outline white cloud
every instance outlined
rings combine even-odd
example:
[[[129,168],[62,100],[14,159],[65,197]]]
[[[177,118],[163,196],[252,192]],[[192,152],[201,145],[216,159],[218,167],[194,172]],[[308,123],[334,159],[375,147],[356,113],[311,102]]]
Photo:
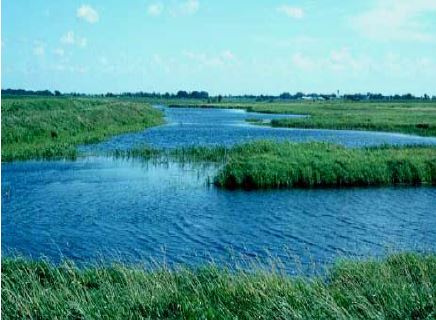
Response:
[[[75,36],[73,31],[69,31],[61,37],[60,41],[65,44],[74,44],[75,42]]]
[[[68,31],[67,33],[62,36],[60,40],[62,42],[61,43],[69,45],[76,45],[80,47],[86,47],[87,43],[87,39],[84,37],[77,36],[73,31]]]
[[[170,10],[170,12],[173,16],[184,15],[191,15],[195,14],[199,11],[200,7],[200,4],[199,0],[185,0],[187,1],[183,1],[177,5],[173,6]]]
[[[375,56],[353,53],[349,48],[339,48],[328,53],[322,56],[306,55],[300,52],[295,53],[291,58],[291,66],[300,71],[328,75],[332,77],[341,76],[350,76],[361,80],[368,76],[387,77],[409,79],[429,75],[436,74],[436,62],[433,57],[428,57],[424,56],[416,57],[405,56],[400,53],[389,53],[383,56]]]
[[[60,48],[57,48],[53,51],[55,55],[59,56],[63,57],[61,56],[64,56],[65,52],[64,49]]]
[[[363,36],[371,39],[385,41],[405,41],[430,42],[436,40],[436,35],[426,30],[426,26],[423,16],[436,12],[436,0],[376,0],[376,6],[357,16],[351,18],[351,23],[356,30]]]
[[[184,56],[202,66],[214,67],[228,65],[237,62],[235,55],[229,50],[226,50],[216,55],[209,55],[205,53],[198,53],[190,51],[184,51],[183,54]]]
[[[298,68],[303,70],[308,71],[312,70],[316,68],[318,63],[314,59],[304,55],[301,53],[295,53],[292,57],[292,63]]]
[[[303,9],[299,7],[295,7],[287,5],[282,5],[277,8],[277,11],[289,17],[296,19],[300,19],[304,17],[304,11]]]
[[[194,14],[199,10],[200,4],[198,0],[189,0],[183,3],[182,3],[181,7],[182,11],[186,14]]]
[[[329,71],[341,72],[362,73],[370,70],[371,66],[373,65],[373,61],[369,58],[361,55],[357,56],[353,55],[348,48],[342,48],[337,50],[333,50],[328,54],[322,57],[314,57],[303,54],[299,52],[294,54],[291,59],[294,66],[301,70],[308,71],[331,70]]]
[[[147,14],[151,16],[157,16],[161,15],[164,9],[164,7],[162,3],[152,3],[154,4],[150,4],[147,8]]]
[[[97,11],[89,5],[81,5],[77,10],[76,16],[80,19],[82,19],[89,23],[95,23],[99,21],[99,15]]]
[[[37,42],[36,44],[35,42],[35,45],[33,49],[33,54],[37,56],[42,56],[46,53],[45,52],[44,44],[42,43]]]

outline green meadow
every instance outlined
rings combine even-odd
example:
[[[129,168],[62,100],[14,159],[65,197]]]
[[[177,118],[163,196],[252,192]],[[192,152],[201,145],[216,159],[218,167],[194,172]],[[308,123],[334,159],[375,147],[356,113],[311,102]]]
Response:
[[[396,254],[381,260],[339,260],[322,276],[308,278],[300,276],[292,277],[273,266],[269,268],[231,269],[210,264],[199,268],[180,267],[173,269],[158,267],[152,270],[139,266],[112,265],[108,266],[99,265],[79,268],[69,261],[57,266],[45,261],[31,261],[20,258],[3,258],[2,263],[2,318],[7,319],[266,319],[433,319],[436,315],[436,256],[432,254]]]
[[[22,160],[26,159],[66,157],[73,158],[77,156],[77,145],[82,144],[99,142],[114,135],[132,131],[136,131],[163,123],[163,116],[161,112],[154,109],[148,104],[95,98],[76,98],[64,97],[60,98],[48,97],[3,97],[1,106],[2,116],[2,161]]]

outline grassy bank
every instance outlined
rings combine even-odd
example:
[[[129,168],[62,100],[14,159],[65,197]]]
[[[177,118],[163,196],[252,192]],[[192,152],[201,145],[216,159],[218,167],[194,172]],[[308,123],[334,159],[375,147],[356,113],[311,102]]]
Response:
[[[436,147],[387,147],[356,149],[350,149],[337,145],[325,143],[292,143],[288,142],[278,143],[265,141],[249,143],[235,148],[231,150],[229,159],[226,164],[216,177],[215,182],[218,186],[229,188],[286,188],[301,187],[305,188],[322,187],[369,186],[403,184],[411,185],[430,184],[436,184]]]
[[[229,103],[214,104],[194,103],[190,102],[189,107],[196,107],[241,108],[253,112],[272,113],[295,114],[309,115],[311,117],[303,118],[282,119],[272,120],[271,125],[277,127],[308,128],[341,129],[363,130],[396,132],[426,136],[436,136],[436,102],[357,102],[335,101],[333,102],[275,102],[267,103],[263,102],[255,103],[251,102],[235,104]],[[176,103],[172,102],[172,106],[177,107],[186,106],[182,102]]]
[[[338,261],[325,278],[294,278],[275,271],[231,271],[211,265],[197,269],[180,268],[175,270],[163,268],[152,271],[145,271],[140,267],[113,266],[79,269],[70,263],[56,266],[41,261],[33,262],[21,259],[2,259],[2,318],[7,319],[103,319],[254,319],[432,319],[436,314],[435,296],[436,292],[436,255],[398,254],[383,260],[354,261],[350,260]]]
[[[143,103],[125,102],[103,99],[38,97],[34,98],[2,98],[2,161],[9,161],[35,158],[76,157],[76,145],[101,141],[113,135],[142,129],[163,123],[163,115],[158,111]]]
[[[116,152],[115,156],[149,159],[155,157],[184,162],[214,162],[223,165],[214,179],[216,186],[232,189],[237,188],[253,189],[274,188],[303,188],[404,185],[436,184],[436,146],[387,146],[353,149],[334,144],[317,142],[307,143],[278,142],[266,141],[255,141],[228,148],[220,146],[214,147],[194,147],[163,151],[146,148]]]

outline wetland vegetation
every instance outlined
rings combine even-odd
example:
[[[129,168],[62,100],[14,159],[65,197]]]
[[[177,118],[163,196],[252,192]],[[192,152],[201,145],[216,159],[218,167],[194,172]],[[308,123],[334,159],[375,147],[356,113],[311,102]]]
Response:
[[[50,97],[8,97],[2,99],[1,109],[2,113],[2,161],[22,160],[26,159],[66,157],[73,158],[77,156],[77,145],[87,143],[94,143],[105,139],[111,136],[127,132],[136,131],[163,123],[163,114],[145,103],[139,103],[102,99],[78,98],[64,97],[60,98]]]
[[[306,115],[309,117],[299,118],[275,119],[270,122],[275,127],[337,129],[383,131],[413,134],[425,136],[436,136],[436,101],[420,102],[358,102],[337,100],[329,102],[258,102],[232,103],[226,102],[218,104],[207,104],[189,101],[189,107],[216,108],[241,108],[251,112]],[[170,107],[180,107],[187,106],[182,100],[177,103],[173,102]]]
[[[434,297],[436,293],[436,258],[434,254],[394,254],[382,260],[371,259],[359,261],[353,260],[340,260],[323,276],[309,278],[303,277],[292,277],[281,272],[279,267],[244,269],[231,269],[211,264],[193,269],[182,267],[171,269],[164,267],[148,270],[141,266],[129,266],[119,265],[78,268],[70,261],[57,266],[45,261],[31,261],[21,258],[4,258],[2,262],[2,317],[10,319],[22,318],[33,319],[91,319],[100,318],[123,319],[141,318],[154,319],[348,319],[431,319],[435,316],[436,308]]]
[[[436,148],[432,146],[388,146],[361,148],[347,148],[336,144],[315,142],[309,143],[276,142],[270,141],[255,141],[228,148],[220,146],[214,147],[202,147],[180,148],[163,152],[146,147],[125,151],[116,151],[115,155],[121,157],[129,157],[149,159],[153,157],[164,157],[183,162],[212,162],[224,164],[215,177],[215,185],[232,189],[237,188],[253,189],[274,188],[296,188],[371,186],[394,185],[413,185],[436,184]]]
[[[383,185],[411,185],[436,184],[436,147],[378,147],[359,149],[352,149],[328,143],[302,143],[298,144],[288,142],[278,143],[276,142],[250,142],[234,149],[225,165],[215,178],[215,183],[219,186],[229,188],[246,188],[250,189],[269,188],[287,188],[300,187],[304,188],[321,187],[378,186]]]

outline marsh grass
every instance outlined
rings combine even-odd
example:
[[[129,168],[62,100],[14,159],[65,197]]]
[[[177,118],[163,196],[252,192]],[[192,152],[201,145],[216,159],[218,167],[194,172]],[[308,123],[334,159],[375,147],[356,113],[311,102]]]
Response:
[[[49,97],[45,98],[2,98],[2,161],[8,161],[40,158],[47,159],[60,157],[73,158],[77,156],[77,145],[99,142],[113,135],[142,129],[164,123],[162,113],[146,104],[93,98],[58,98]]]
[[[275,269],[232,270],[212,264],[197,268],[179,267],[175,269],[160,267],[149,271],[140,266],[128,266],[117,264],[110,266],[97,265],[83,268],[79,268],[69,261],[56,266],[46,261],[32,261],[20,258],[3,258],[2,263],[2,318],[7,319],[170,319],[433,319],[436,314],[435,304],[436,258],[434,254],[395,254],[383,260],[339,260],[324,277],[292,277]]]
[[[296,188],[370,186],[395,185],[413,185],[436,184],[436,148],[423,146],[366,148],[362,149],[353,149],[327,143],[299,143],[260,141],[246,144],[232,151],[229,160],[215,178],[215,184],[221,187],[254,189],[265,188]]]
[[[213,147],[190,147],[166,150],[159,150],[146,147],[130,150],[114,152],[117,157],[150,159],[157,158],[172,161],[196,163],[210,163],[218,166],[219,170],[214,179],[214,185],[230,189],[238,188],[253,189],[276,188],[300,188],[409,185],[415,186],[436,184],[436,146],[384,146],[361,148],[348,148],[335,144],[318,142],[304,143],[261,141],[255,141],[230,147],[219,146]]]

